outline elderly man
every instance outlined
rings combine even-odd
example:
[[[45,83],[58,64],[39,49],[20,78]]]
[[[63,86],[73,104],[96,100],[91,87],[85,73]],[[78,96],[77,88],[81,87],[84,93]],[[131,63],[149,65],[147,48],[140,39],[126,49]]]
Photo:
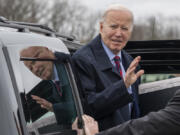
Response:
[[[138,64],[141,58],[140,55],[134,59],[123,50],[127,43],[131,35],[133,27],[133,15],[131,11],[126,8],[119,5],[110,5],[104,13],[102,19],[100,23],[100,34],[93,40],[87,45],[78,50],[73,56],[73,59],[77,68],[81,81],[86,96],[92,113],[88,113],[97,120],[99,125],[100,130],[104,130],[122,123],[132,118],[136,118],[140,115],[138,103],[138,85],[140,81],[139,77],[145,72],[143,70],[139,70]]]

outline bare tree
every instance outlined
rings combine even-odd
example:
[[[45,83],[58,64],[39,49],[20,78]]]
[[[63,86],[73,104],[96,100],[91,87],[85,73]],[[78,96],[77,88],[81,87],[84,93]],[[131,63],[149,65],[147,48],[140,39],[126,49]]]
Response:
[[[92,38],[96,32],[97,31],[95,25],[96,27],[97,20],[99,15],[98,13],[94,14],[90,13],[89,12],[85,6],[83,6],[79,3],[76,2],[78,1],[72,1],[66,0],[56,1],[57,0],[53,1],[52,9],[50,13],[50,17],[48,19],[47,23],[49,26],[54,28],[54,29],[62,34],[73,36],[77,37],[75,38],[82,42],[86,42],[92,39]]]
[[[163,16],[162,14],[158,13],[157,12],[156,16],[151,15],[145,17],[145,16],[137,18],[132,35],[131,40],[162,40],[175,39],[179,39],[180,37],[180,28],[179,26],[180,18],[176,16]]]
[[[37,3],[36,0],[0,0],[0,15],[5,17],[6,18],[10,20],[22,21],[29,22],[38,22],[42,17],[42,13],[41,15],[42,8],[43,10],[45,6],[45,2],[44,4],[40,3]]]
[[[0,16],[3,16],[8,19],[11,20],[40,23],[46,24],[54,29],[58,32],[65,35],[75,36],[77,40],[81,41],[81,42],[85,43],[92,39],[98,31],[97,29],[97,25],[100,13],[96,12],[90,12],[88,8],[82,5],[76,0],[44,0],[38,1],[40,0],[0,0]],[[156,13],[156,16],[151,15],[149,16],[142,16],[137,18],[138,22],[135,22],[134,31],[133,31],[131,40],[148,40],[171,39],[180,39],[180,29],[179,25],[180,19],[178,16],[163,16],[162,14]]]

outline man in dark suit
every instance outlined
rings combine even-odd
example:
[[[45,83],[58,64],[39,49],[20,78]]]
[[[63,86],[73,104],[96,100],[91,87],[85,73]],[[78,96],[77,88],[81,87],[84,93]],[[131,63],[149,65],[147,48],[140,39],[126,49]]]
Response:
[[[133,27],[133,16],[131,12],[126,8],[119,5],[111,5],[105,12],[100,23],[100,34],[93,40],[87,45],[78,50],[73,56],[73,60],[78,71],[83,88],[90,108],[92,113],[88,113],[97,120],[99,125],[100,130],[104,130],[122,123],[132,118],[137,118],[140,114],[138,106],[138,85],[140,81],[138,78],[145,72],[139,69],[138,64],[141,58],[139,56],[134,59],[123,50],[131,35]]]
[[[71,125],[74,120],[76,116],[76,111],[74,103],[71,89],[67,74],[64,65],[61,63],[57,63],[52,61],[53,60],[57,59],[62,59],[61,57],[59,58],[59,56],[57,53],[53,53],[52,51],[45,47],[37,46],[33,46],[22,50],[20,54],[21,57],[26,57],[31,58],[50,59],[52,60],[50,61],[46,60],[42,61],[24,61],[25,66],[34,74],[40,78],[44,80],[49,80],[49,81],[52,85],[51,89],[53,94],[48,96],[53,97],[48,100],[35,95],[32,95],[32,97],[37,103],[41,105],[41,107],[50,111],[54,112],[54,113],[56,117],[58,125],[59,124],[67,125],[68,123],[71,127]],[[60,55],[61,56],[64,56],[62,55],[64,54]]]
[[[91,117],[85,115],[83,118],[84,119],[86,135],[179,135],[180,133],[180,90],[177,90],[177,91],[173,97],[169,102],[165,108],[160,110],[157,112],[152,112],[143,117],[137,119],[131,120],[112,128],[99,133],[98,132],[98,126],[96,121]],[[75,122],[74,125],[76,125]],[[76,128],[75,128],[73,129],[78,129]]]

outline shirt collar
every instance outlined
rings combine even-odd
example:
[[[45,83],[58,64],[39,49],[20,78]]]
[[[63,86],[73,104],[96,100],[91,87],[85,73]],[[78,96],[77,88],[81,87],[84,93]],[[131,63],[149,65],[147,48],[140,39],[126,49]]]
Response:
[[[111,61],[115,61],[113,60],[115,56],[119,56],[120,58],[120,62],[121,60],[121,51],[116,55],[112,53],[112,51],[106,46],[102,40],[101,41],[102,45],[104,49],[110,60]]]
[[[54,63],[53,70],[54,68],[53,73],[53,80],[55,81],[59,81],[59,79],[57,71],[55,64]]]

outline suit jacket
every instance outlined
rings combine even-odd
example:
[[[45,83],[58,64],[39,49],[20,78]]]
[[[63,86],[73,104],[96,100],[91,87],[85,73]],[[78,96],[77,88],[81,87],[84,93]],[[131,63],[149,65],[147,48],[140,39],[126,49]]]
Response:
[[[116,127],[115,127],[103,132],[101,132],[98,134],[96,135],[179,135],[180,133],[180,90],[178,90],[174,96],[169,102],[165,108],[157,112],[152,112],[145,116],[141,118],[133,120],[131,120]]]
[[[123,80],[121,79],[120,75],[110,61],[106,53],[103,48],[101,42],[101,38],[99,34],[94,40],[87,45],[78,50],[72,57],[79,74],[82,85],[90,108],[92,113],[88,113],[97,120],[99,124],[99,129],[102,130],[112,127],[126,121],[130,119],[129,113],[128,103],[133,100],[132,96],[129,94]],[[133,59],[130,55],[129,55],[122,49],[122,61],[126,71]],[[139,81],[138,79],[132,86],[132,89],[135,94],[137,100],[138,91],[137,93]]]

